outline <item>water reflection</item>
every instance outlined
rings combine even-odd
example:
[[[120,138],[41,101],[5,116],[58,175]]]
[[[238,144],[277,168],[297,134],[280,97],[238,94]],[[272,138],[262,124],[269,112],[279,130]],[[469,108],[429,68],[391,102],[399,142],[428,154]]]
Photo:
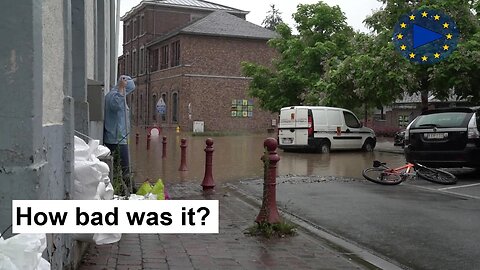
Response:
[[[208,137],[192,136],[186,134],[171,132],[164,132],[158,136],[152,136],[149,150],[147,151],[146,135],[144,131],[140,131],[140,138],[138,146],[133,142],[131,149],[132,165],[136,181],[140,183],[147,179],[155,180],[161,177],[166,183],[181,182],[196,182],[200,184],[203,179],[205,163],[205,141]],[[361,177],[361,171],[365,168],[371,166],[373,160],[378,159],[388,163],[392,166],[399,166],[405,163],[403,156],[394,154],[375,152],[371,153],[357,152],[334,152],[326,155],[310,153],[288,153],[278,150],[281,159],[278,165],[278,175],[292,174],[297,175],[307,175]],[[263,152],[263,141],[269,135],[243,135],[237,136],[214,137],[213,176],[216,183],[232,181],[249,178],[258,178],[263,177],[263,168],[260,159]],[[187,140],[187,172],[178,171],[180,164],[180,141],[184,136]],[[162,160],[162,136],[167,136],[167,158]],[[135,142],[134,135],[131,141]]]

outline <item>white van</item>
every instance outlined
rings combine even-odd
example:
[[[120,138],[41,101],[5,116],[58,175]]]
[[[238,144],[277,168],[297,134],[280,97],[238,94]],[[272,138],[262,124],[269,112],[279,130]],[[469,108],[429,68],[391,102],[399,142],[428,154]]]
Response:
[[[286,151],[296,149],[309,149],[319,151],[323,153],[329,153],[331,148],[333,150],[340,149],[363,149],[366,151],[373,151],[376,144],[376,137],[373,130],[362,126],[358,119],[351,111],[342,108],[311,106],[292,106],[281,109],[278,129],[279,147]]]

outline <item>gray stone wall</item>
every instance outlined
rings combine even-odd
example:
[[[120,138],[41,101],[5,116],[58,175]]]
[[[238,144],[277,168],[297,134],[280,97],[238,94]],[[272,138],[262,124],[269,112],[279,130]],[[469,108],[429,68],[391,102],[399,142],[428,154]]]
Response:
[[[102,12],[97,12],[99,1],[77,0],[51,0],[47,1],[25,0],[6,5],[0,11],[0,39],[0,71],[4,78],[5,86],[0,88],[1,99],[0,114],[0,215],[0,233],[11,224],[11,201],[18,199],[44,199],[61,200],[70,198],[73,175],[73,138],[75,128],[84,133],[89,134],[89,105],[87,101],[87,78],[100,78],[103,84],[110,86],[111,78],[115,78],[110,62],[115,61],[116,53],[111,51],[111,39],[117,35],[115,25],[117,20],[116,11],[117,0],[105,0]],[[81,258],[85,245],[75,241],[68,234],[47,234],[47,250],[44,255],[50,262],[53,269],[73,269]],[[97,128],[103,126],[103,121],[96,121]],[[11,230],[4,236],[11,237]],[[103,36],[95,35],[102,30]]]

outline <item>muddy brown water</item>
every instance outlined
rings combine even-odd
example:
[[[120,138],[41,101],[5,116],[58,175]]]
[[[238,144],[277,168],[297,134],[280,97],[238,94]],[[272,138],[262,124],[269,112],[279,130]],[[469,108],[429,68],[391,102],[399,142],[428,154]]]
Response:
[[[201,183],[204,177],[205,163],[205,141],[208,137],[172,132],[164,132],[158,136],[151,136],[150,150],[146,150],[146,132],[140,132],[139,145],[135,144],[135,135],[131,139],[131,163],[136,182],[140,183],[147,179],[154,180],[161,178],[167,183],[196,182]],[[392,166],[404,165],[405,161],[402,155],[378,152],[368,153],[357,151],[339,151],[328,154],[312,153],[286,153],[279,149],[277,151],[281,158],[278,164],[278,175],[296,175],[309,176],[313,175],[324,176],[334,176],[362,178],[361,172],[364,168],[371,167],[372,161],[376,159],[387,163]],[[222,183],[246,179],[263,177],[263,165],[260,159],[263,152],[263,141],[271,135],[267,134],[262,135],[256,134],[254,135],[224,136],[212,137],[214,141],[213,166],[213,177],[216,183]],[[180,141],[183,137],[187,139],[187,172],[178,171],[180,164]],[[167,136],[167,159],[162,159],[162,136]]]

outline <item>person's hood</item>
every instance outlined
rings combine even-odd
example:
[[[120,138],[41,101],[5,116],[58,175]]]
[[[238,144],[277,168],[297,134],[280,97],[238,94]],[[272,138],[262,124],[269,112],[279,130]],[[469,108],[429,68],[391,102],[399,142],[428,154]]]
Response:
[[[121,75],[116,85],[115,86],[116,89],[118,89],[118,85],[119,85],[121,79],[125,77],[126,78],[127,78],[126,93],[127,95],[134,91],[136,87],[133,79],[129,76],[125,75]]]

